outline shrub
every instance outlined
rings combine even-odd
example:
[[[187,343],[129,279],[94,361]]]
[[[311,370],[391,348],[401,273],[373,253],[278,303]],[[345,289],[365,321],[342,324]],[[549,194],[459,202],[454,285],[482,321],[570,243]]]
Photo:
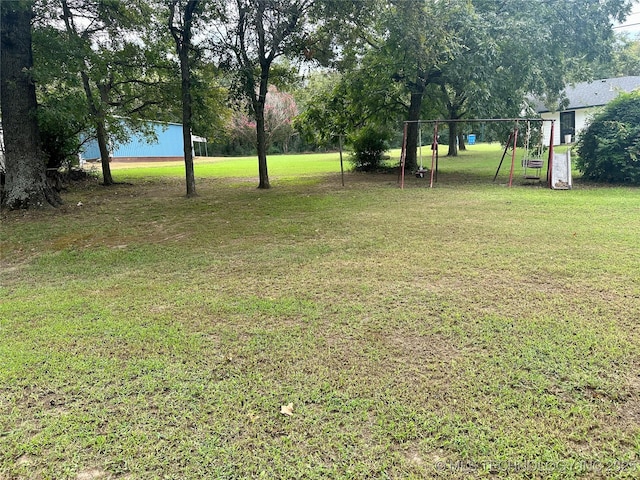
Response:
[[[640,90],[629,94],[622,94],[606,106],[604,110],[593,118],[585,131],[580,135],[577,148],[578,153],[577,168],[583,173],[584,177],[590,180],[617,183],[640,184]]]
[[[388,132],[372,126],[365,126],[356,132],[350,139],[353,147],[353,152],[349,159],[353,164],[356,171],[375,171],[380,167],[383,159],[383,155],[387,148],[387,142],[390,136]]]

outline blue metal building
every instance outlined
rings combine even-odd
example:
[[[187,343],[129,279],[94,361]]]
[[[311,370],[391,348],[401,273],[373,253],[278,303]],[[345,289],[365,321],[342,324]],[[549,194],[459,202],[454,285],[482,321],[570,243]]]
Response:
[[[132,132],[128,142],[118,146],[110,152],[110,156],[115,161],[174,160],[184,160],[182,132],[182,125],[174,123],[150,122],[157,138],[156,142],[150,143],[140,134]],[[83,160],[95,160],[100,158],[99,148],[96,140],[92,140],[86,145],[82,155]]]

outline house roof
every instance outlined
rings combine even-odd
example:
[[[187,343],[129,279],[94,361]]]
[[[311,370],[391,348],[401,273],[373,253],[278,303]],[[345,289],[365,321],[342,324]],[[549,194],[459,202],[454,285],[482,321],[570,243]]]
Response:
[[[617,77],[597,80],[590,82],[582,82],[566,88],[564,94],[569,102],[568,106],[556,110],[574,110],[578,109],[605,105],[615,98],[622,92],[630,92],[640,88],[640,76],[628,76],[624,77]],[[539,101],[536,101],[534,107],[538,113],[550,112],[549,108]]]

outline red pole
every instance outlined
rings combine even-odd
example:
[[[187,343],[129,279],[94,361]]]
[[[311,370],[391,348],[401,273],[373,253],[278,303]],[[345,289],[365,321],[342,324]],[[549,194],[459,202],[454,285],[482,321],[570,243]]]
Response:
[[[432,159],[430,175],[430,188],[434,187],[433,186],[434,180],[434,164],[438,149],[438,122],[435,122],[434,133],[434,140],[432,144]]]
[[[552,188],[552,174],[553,166],[554,144],[554,131],[555,121],[551,121],[551,128],[549,148],[548,165],[547,177],[548,183],[549,188]]]
[[[404,127],[403,138],[401,153],[401,189],[405,188],[404,187],[405,167],[406,153],[406,149],[407,135],[408,125],[405,121]]]
[[[513,138],[513,142],[512,157],[509,179],[509,187],[513,186],[512,185],[512,182],[514,170],[516,151],[518,132],[518,124],[517,120],[514,129]]]

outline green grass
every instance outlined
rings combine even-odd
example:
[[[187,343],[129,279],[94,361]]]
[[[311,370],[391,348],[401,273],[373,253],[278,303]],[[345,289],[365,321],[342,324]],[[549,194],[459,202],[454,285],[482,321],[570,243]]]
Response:
[[[269,174],[273,177],[295,177],[340,172],[340,162],[338,153],[324,153],[326,154],[286,155],[269,155],[268,160]],[[196,178],[258,177],[257,157],[251,157],[196,157],[194,169]],[[184,165],[177,162],[169,162],[169,165],[158,164],[150,166],[147,164],[143,167],[137,167],[133,164],[114,164],[114,180],[119,181],[133,181],[137,179],[173,176],[179,177],[184,175]],[[349,168],[346,153],[344,159],[345,169]]]
[[[107,189],[91,184],[65,192],[66,205],[56,212],[3,212],[0,240],[3,268],[0,309],[0,479],[31,478],[637,478],[640,467],[640,221],[640,189],[577,184],[573,191],[554,191],[517,181],[512,189],[491,181],[501,153],[495,147],[478,156],[473,150],[457,159],[441,158],[441,177],[433,190],[423,180],[408,176],[405,190],[398,189],[397,176],[348,174],[343,189],[338,173],[309,174],[300,180],[283,168],[270,191],[258,191],[252,178],[198,177],[198,198],[185,199],[182,172],[164,178],[152,170],[124,177],[133,183]],[[280,414],[280,406],[293,403],[293,417]]]

